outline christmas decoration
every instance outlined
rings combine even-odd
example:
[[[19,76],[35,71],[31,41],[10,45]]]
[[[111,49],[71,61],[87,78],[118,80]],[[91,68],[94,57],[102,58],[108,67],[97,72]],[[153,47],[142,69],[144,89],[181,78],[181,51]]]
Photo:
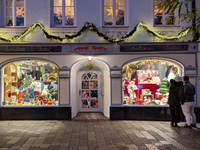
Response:
[[[16,8],[16,16],[23,16],[24,10],[23,12],[23,7],[21,8]]]
[[[173,66],[172,67],[172,72],[176,75],[178,71],[178,68]]]
[[[192,29],[188,28],[185,30],[181,32],[176,36],[171,36],[169,37],[165,35],[160,34],[150,29],[146,24],[142,23],[141,22],[136,25],[135,28],[126,35],[118,39],[114,39],[110,38],[104,34],[100,32],[99,31],[97,27],[93,24],[88,22],[86,22],[79,32],[73,35],[65,35],[65,37],[61,37],[47,32],[47,31],[43,26],[41,23],[36,23],[34,24],[26,30],[20,35],[15,36],[12,38],[11,39],[3,37],[0,37],[0,40],[7,42],[15,42],[23,38],[37,27],[39,27],[43,32],[48,39],[57,40],[61,41],[73,39],[81,35],[81,33],[87,30],[88,28],[91,32],[92,31],[96,32],[97,35],[107,41],[112,43],[116,43],[123,42],[132,36],[136,31],[138,27],[143,27],[146,31],[150,33],[154,36],[156,36],[164,40],[176,40],[180,39],[188,34],[191,30]]]
[[[90,60],[88,60],[88,63],[86,65],[87,69],[90,70],[93,68],[94,63]]]
[[[160,88],[159,88],[161,93],[167,93],[165,92],[170,90],[167,88],[167,82],[165,78],[164,78],[161,83]]]

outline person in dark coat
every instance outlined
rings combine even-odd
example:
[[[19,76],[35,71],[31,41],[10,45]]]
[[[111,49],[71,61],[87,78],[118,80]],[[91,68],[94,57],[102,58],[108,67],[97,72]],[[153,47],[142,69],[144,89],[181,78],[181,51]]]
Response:
[[[168,103],[170,107],[171,121],[171,127],[177,127],[179,122],[180,122],[180,106],[179,91],[183,86],[182,78],[180,77],[176,77],[175,80],[173,79],[170,80],[169,87],[169,94]]]

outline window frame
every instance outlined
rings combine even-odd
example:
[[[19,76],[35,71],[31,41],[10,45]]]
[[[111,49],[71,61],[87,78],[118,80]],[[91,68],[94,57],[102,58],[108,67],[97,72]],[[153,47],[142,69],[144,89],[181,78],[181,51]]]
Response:
[[[174,14],[175,19],[175,23],[171,25],[167,25],[166,22],[166,16],[168,15],[165,15],[166,10],[163,9],[162,15],[155,15],[154,11],[155,9],[155,0],[153,0],[153,26],[156,27],[174,27],[179,26],[179,20],[176,16],[178,15],[178,11],[179,10],[175,9]],[[155,16],[162,16],[163,18],[163,24],[155,24]]]
[[[1,5],[1,14],[2,12],[1,17],[2,17],[1,20],[2,24],[1,22],[1,27],[8,28],[22,28],[26,27],[26,0],[24,0],[24,26],[17,26],[16,23],[16,0],[12,0],[13,2],[12,1],[13,6],[12,7],[13,11],[12,13],[13,17],[12,22],[13,20],[13,25],[11,26],[6,26],[5,23],[5,17],[6,19],[5,14],[5,4],[4,0],[2,0]]]
[[[63,22],[62,20],[62,25],[60,26],[58,26],[54,25],[54,0],[51,0],[51,11],[50,15],[51,13],[50,21],[51,19],[50,23],[51,27],[60,28],[61,28],[65,27],[63,28],[68,27],[76,27],[76,0],[74,0],[74,7],[73,5],[74,11],[74,24],[72,25],[65,25],[65,20],[65,15],[62,15],[62,19],[63,21],[64,20]],[[65,0],[62,0],[62,14],[65,14],[65,6],[66,8],[65,4]]]
[[[114,13],[113,13],[113,17],[112,22],[113,20],[113,25],[104,25],[104,1],[106,0],[102,0],[102,27],[127,27],[128,26],[127,23],[127,2],[128,4],[127,0],[124,0],[124,7],[123,5],[124,9],[124,25],[116,25],[116,16],[118,16]],[[113,6],[113,12],[115,12],[116,10],[116,0],[112,0]]]

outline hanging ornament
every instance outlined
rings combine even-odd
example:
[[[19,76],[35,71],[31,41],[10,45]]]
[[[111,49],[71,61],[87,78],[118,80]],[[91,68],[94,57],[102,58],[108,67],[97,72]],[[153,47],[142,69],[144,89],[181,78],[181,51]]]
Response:
[[[36,92],[36,95],[40,95],[40,92]]]
[[[93,68],[94,63],[90,60],[88,60],[88,63],[86,65],[87,69],[90,70]]]
[[[27,97],[27,95],[24,96]]]

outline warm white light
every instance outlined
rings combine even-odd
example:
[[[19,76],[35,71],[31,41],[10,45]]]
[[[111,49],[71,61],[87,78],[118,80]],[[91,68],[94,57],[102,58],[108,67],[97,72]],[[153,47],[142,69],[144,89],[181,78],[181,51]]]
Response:
[[[92,56],[88,56],[88,59],[91,60],[92,58]]]

